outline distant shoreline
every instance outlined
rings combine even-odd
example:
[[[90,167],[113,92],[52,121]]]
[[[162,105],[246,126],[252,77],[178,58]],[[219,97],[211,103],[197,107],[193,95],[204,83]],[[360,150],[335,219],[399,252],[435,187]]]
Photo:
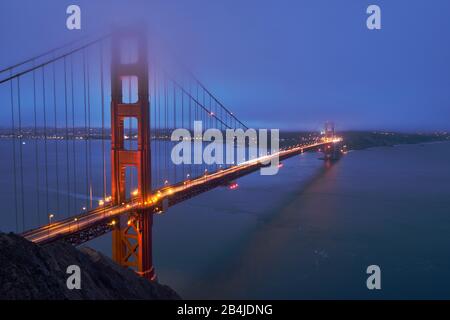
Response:
[[[404,146],[417,146],[434,144],[449,143],[450,143],[450,140],[438,140],[434,141],[425,142],[409,143],[403,143],[392,145],[371,146],[369,146],[364,148],[356,149],[349,149],[348,152],[359,151],[374,150],[382,148],[392,148]]]
[[[446,141],[450,141],[450,133],[446,132],[420,133],[408,133],[381,131],[342,131],[335,134],[343,138],[343,144],[347,150],[360,150],[375,147],[391,147],[396,145],[415,144]],[[109,132],[105,130],[104,132],[97,128],[91,128],[89,134],[80,130],[76,130],[68,133],[64,131],[50,132],[46,134],[43,132],[24,129],[19,133],[13,134],[7,130],[0,128],[0,140],[7,140],[16,139],[21,141],[32,140],[52,140],[56,141],[67,140],[90,141],[99,140],[110,140]],[[280,131],[280,137],[279,146],[282,148],[311,142],[321,137],[318,132],[308,131]],[[159,132],[150,136],[151,141],[170,141],[170,132]],[[131,139],[125,136],[125,140],[133,140],[135,137]]]
[[[417,144],[450,141],[450,135],[447,133],[437,133],[427,134],[419,133],[415,134],[405,133],[381,132],[345,132],[342,134],[345,146],[346,144],[348,150],[361,150],[376,147],[393,147],[398,145]]]
[[[335,134],[343,138],[343,145],[348,150],[360,150],[375,147],[391,147],[396,145],[413,144],[425,143],[443,141],[450,141],[450,133],[446,132],[418,133],[408,133],[381,131],[342,131]],[[313,138],[317,137],[317,133],[307,132],[286,132],[280,131],[280,147],[282,148],[303,143],[308,138]]]

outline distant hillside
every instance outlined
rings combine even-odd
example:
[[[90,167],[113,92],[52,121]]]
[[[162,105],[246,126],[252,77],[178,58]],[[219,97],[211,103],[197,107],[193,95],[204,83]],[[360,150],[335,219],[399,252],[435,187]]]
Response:
[[[179,299],[177,293],[167,286],[138,277],[134,272],[117,265],[110,259],[90,248],[83,248],[79,250],[66,243],[57,243],[44,246],[40,246],[26,240],[18,235],[0,233],[0,299],[133,299]],[[66,280],[70,275],[66,274],[66,270],[69,265],[78,265],[81,270],[81,290],[69,290],[66,285]]]
[[[446,132],[424,133],[406,133],[396,132],[374,131],[337,131],[336,135],[343,137],[343,141],[347,148],[355,150],[381,146],[393,146],[399,144],[410,144],[423,143],[437,141],[450,141],[450,134]],[[298,144],[307,143],[312,141],[315,139],[320,138],[320,134],[317,132],[298,132],[280,131],[280,147],[286,147]]]
[[[344,143],[348,149],[354,149],[354,150],[380,146],[392,146],[400,144],[410,144],[425,143],[429,142],[450,140],[450,135],[447,133],[409,133],[387,132],[375,131],[371,132],[365,131],[346,131],[348,132],[337,133],[344,138]]]

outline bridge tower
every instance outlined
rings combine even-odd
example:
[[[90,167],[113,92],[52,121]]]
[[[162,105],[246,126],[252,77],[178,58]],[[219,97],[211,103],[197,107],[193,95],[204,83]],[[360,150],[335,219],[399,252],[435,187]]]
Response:
[[[331,142],[330,143],[324,146],[324,155],[325,160],[333,160],[337,159],[339,155],[338,154],[337,149],[335,143]],[[327,121],[325,124],[324,128],[325,128],[324,132],[325,138],[326,140],[331,141],[334,139],[335,135],[335,127],[333,122]]]
[[[327,121],[325,124],[324,129],[325,127],[325,138],[330,139],[330,140],[334,138],[335,132],[335,127],[333,122]]]
[[[126,172],[128,167],[136,167],[138,183],[138,193],[135,202],[144,202],[151,191],[150,147],[149,104],[147,44],[144,34],[137,34],[126,31],[113,34],[112,45],[111,84],[111,166],[112,170],[111,183],[112,201],[114,205],[124,205],[131,190],[126,190]],[[142,209],[138,207],[114,221],[112,239],[113,237],[113,260],[120,265],[134,269],[141,276],[153,281],[155,274],[152,259],[152,235],[153,213],[150,209]],[[127,118],[134,118],[137,122],[137,148],[130,150],[125,148],[124,139],[124,123]],[[137,102],[130,101],[124,102],[122,89],[128,79],[137,80]],[[135,44],[135,60],[124,62],[123,51],[125,44]]]

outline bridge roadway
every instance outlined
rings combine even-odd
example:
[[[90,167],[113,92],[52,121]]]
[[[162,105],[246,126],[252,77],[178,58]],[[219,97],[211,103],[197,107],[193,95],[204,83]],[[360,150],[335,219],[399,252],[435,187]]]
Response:
[[[315,143],[307,145],[299,145],[285,150],[281,150],[273,155],[264,156],[244,162],[232,167],[220,170],[210,174],[157,190],[147,199],[143,201],[138,197],[134,197],[127,202],[117,205],[105,204],[82,214],[48,224],[32,230],[22,233],[25,238],[36,243],[43,244],[63,239],[73,244],[77,245],[111,231],[119,216],[123,214],[137,209],[148,208],[152,209],[156,213],[160,213],[163,205],[164,199],[168,199],[165,205],[170,206],[193,197],[199,194],[231,182],[238,178],[255,171],[266,165],[274,157],[278,156],[280,161],[307,151],[319,148],[342,141],[338,138],[331,140],[325,140]]]

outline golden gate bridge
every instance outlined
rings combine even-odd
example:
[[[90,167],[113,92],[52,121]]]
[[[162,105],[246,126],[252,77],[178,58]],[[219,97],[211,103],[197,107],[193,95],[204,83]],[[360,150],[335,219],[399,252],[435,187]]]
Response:
[[[12,188],[11,209],[14,213],[15,232],[36,243],[42,244],[63,240],[78,245],[112,231],[112,258],[120,265],[132,268],[143,277],[153,279],[155,275],[152,258],[152,231],[153,215],[163,212],[169,207],[220,186],[228,185],[240,177],[256,171],[275,156],[281,160],[312,150],[322,150],[328,159],[335,156],[339,139],[334,134],[334,126],[328,124],[322,137],[245,161],[236,160],[233,164],[217,164],[207,165],[189,164],[173,165],[170,160],[170,133],[180,127],[193,131],[193,121],[202,121],[204,128],[248,130],[247,126],[226,107],[191,72],[174,73],[174,67],[159,53],[151,47],[145,34],[128,30],[122,30],[93,40],[85,39],[68,44],[0,70],[0,97],[3,108],[0,136],[1,144],[7,144],[9,154],[3,154],[3,165],[11,169],[2,187]]]

